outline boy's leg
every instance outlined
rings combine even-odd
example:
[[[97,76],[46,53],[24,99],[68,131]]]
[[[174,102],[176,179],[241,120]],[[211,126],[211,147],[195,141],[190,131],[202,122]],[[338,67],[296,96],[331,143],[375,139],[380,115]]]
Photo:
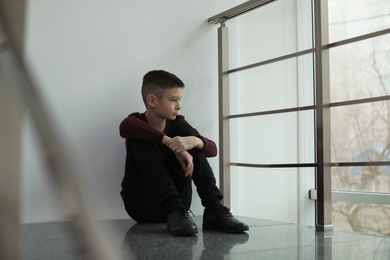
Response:
[[[191,177],[186,177],[181,165],[178,161],[176,157],[175,153],[174,153],[170,151],[168,154],[167,158],[165,161],[168,171],[170,174],[181,197],[184,206],[187,211],[190,209],[192,201],[192,182]]]
[[[203,206],[205,207],[209,207],[213,205],[220,205],[220,201],[223,196],[219,189],[216,185],[216,180],[213,172],[209,164],[205,155],[198,149],[193,149],[188,152],[193,156],[194,170],[192,177],[196,187]],[[180,136],[195,136],[196,132],[188,123],[178,123],[172,127],[169,133],[169,137]],[[181,167],[178,161],[177,164]]]
[[[142,142],[133,140],[127,140],[127,153],[125,171],[125,175],[122,184],[122,196],[124,200],[126,210],[132,218],[139,222],[165,222],[167,213],[162,206],[159,196],[160,192],[156,190],[154,182],[158,181],[153,176],[160,177],[156,174],[165,170],[161,158],[159,158],[157,149],[153,143]],[[154,169],[147,169],[142,165],[148,165],[155,166]],[[173,197],[176,195],[174,190],[170,192]],[[162,197],[162,201],[166,198]],[[144,153],[148,155],[145,157]],[[152,181],[149,179],[155,179]]]
[[[193,179],[202,202],[202,204],[205,208],[203,216],[203,229],[212,229],[229,233],[240,233],[250,229],[245,223],[238,220],[231,214],[229,209],[223,206],[220,202],[222,195],[219,189],[217,188],[214,175],[205,155],[198,149],[192,149],[189,153],[193,156],[194,168],[192,179]]]
[[[234,233],[242,232],[249,229],[246,224],[234,218],[229,209],[221,205],[220,200],[224,197],[216,185],[216,181],[212,170],[204,153],[198,149],[193,149],[189,151],[193,157],[194,169],[192,177],[203,206],[205,207],[203,219],[203,229],[214,229],[225,232]],[[183,123],[175,125],[171,132],[171,135],[180,136],[188,136],[195,135],[195,131],[189,124]]]
[[[171,176],[164,162],[161,158],[157,145],[151,142],[146,142],[135,140],[127,140],[127,153],[125,175],[122,184],[123,189],[122,194],[126,209],[130,216],[139,222],[160,222],[168,220],[168,227],[172,233],[182,235],[190,235],[197,232],[195,224],[187,220],[187,216],[181,212],[186,212],[179,193]],[[171,215],[172,212],[179,212],[179,213]]]

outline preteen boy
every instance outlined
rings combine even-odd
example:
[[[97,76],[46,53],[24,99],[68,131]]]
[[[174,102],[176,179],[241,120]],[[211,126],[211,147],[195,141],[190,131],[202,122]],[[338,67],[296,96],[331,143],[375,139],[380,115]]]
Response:
[[[211,229],[231,233],[239,233],[249,229],[247,225],[233,217],[228,208],[221,205],[222,194],[216,185],[216,180],[206,157],[216,156],[217,150],[215,143],[203,136],[187,122],[183,116],[179,115],[180,105],[184,84],[177,76],[162,70],[153,70],[144,75],[142,86],[142,97],[146,107],[146,113],[132,113],[120,123],[120,136],[126,139],[127,156],[121,193],[127,213],[135,220],[140,223],[167,222],[168,231],[175,235],[192,235],[197,233],[197,227],[188,213],[191,204],[192,192],[191,180],[193,180],[202,203],[205,208],[203,216],[203,229]]]

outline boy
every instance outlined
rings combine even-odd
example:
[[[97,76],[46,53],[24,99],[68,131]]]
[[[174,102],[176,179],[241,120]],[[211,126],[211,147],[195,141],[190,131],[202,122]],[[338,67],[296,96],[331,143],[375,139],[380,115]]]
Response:
[[[203,218],[203,229],[211,229],[231,233],[239,233],[249,229],[247,225],[233,217],[228,208],[221,205],[222,194],[216,185],[216,180],[206,157],[216,156],[217,150],[215,143],[200,134],[188,124],[183,116],[179,115],[180,105],[184,84],[177,76],[162,70],[154,70],[144,75],[142,86],[142,95],[146,108],[146,113],[133,113],[123,120],[120,125],[120,135],[126,139],[127,156],[121,194],[127,213],[135,220],[140,223],[167,222],[168,231],[175,235],[183,236],[197,234],[197,227],[188,213],[191,204],[192,192],[191,180],[194,181],[203,206],[205,207]]]

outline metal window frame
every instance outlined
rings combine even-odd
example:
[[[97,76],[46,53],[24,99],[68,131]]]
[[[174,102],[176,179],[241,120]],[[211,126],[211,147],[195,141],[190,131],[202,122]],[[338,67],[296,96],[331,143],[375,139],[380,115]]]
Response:
[[[382,193],[376,192],[378,193],[370,192],[363,192],[341,191],[332,191],[332,201],[345,201],[358,203],[379,204],[390,205],[390,194],[386,193]]]
[[[225,21],[273,1],[252,0],[207,19],[210,24],[222,24],[218,31],[218,53],[219,95],[219,115],[220,175],[220,186],[225,198],[224,204],[230,207],[230,167],[281,168],[297,168],[312,167],[316,169],[316,188],[315,192],[316,206],[316,219],[315,223],[317,231],[329,231],[333,230],[331,202],[340,200],[360,202],[368,201],[380,204],[389,200],[390,194],[375,194],[359,192],[343,192],[331,190],[331,167],[344,166],[390,165],[390,162],[331,162],[330,155],[330,107],[336,107],[390,100],[390,96],[385,96],[330,103],[329,72],[329,49],[384,35],[390,33],[390,28],[331,43],[328,39],[328,5],[327,1],[312,0],[313,8],[314,48],[304,50],[267,60],[235,68],[229,70],[228,51],[228,29],[225,25]],[[230,162],[230,132],[229,119],[248,117],[301,111],[315,110],[315,143],[316,163],[280,164],[259,164],[236,162]],[[314,74],[315,104],[311,106],[306,106],[232,115],[229,114],[229,85],[228,76],[233,73],[300,56],[313,53],[315,69]],[[310,191],[311,200],[315,191]],[[369,199],[363,197],[370,195]]]
[[[332,191],[332,200],[333,202],[338,201],[342,201],[358,203],[377,204],[390,205],[390,195],[389,193],[377,192],[371,192],[351,191]],[[309,193],[309,198],[312,200],[317,200],[317,190],[310,190]]]

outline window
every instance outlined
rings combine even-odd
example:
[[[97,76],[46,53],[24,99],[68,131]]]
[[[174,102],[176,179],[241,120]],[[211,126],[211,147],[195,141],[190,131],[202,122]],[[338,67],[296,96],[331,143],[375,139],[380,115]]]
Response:
[[[390,201],[390,126],[390,103],[389,99],[390,85],[390,33],[361,40],[330,49],[330,92],[331,102],[336,105],[331,108],[331,122],[332,162],[336,165],[344,162],[344,167],[332,167],[332,190],[353,195],[389,195],[387,201]],[[341,0],[329,0],[329,37],[331,42],[340,41],[390,28],[390,2],[385,0],[365,0],[361,1]],[[332,202],[334,229],[348,230],[386,235],[390,234],[390,204],[379,204],[361,203],[349,200]]]

